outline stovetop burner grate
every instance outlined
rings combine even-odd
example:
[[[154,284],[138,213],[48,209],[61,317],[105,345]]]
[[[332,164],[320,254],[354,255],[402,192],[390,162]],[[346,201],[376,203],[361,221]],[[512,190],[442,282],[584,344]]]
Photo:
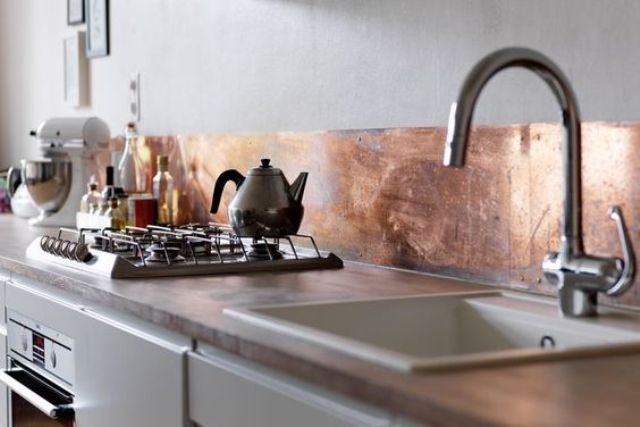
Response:
[[[342,261],[332,253],[323,253],[319,250],[314,238],[308,235],[283,236],[276,238],[257,238],[236,235],[230,226],[217,223],[170,226],[127,227],[123,230],[106,229],[83,229],[77,230],[61,228],[56,236],[43,236],[26,251],[29,256],[50,261],[52,256],[69,262],[70,266],[88,271],[97,271],[115,277],[177,276],[182,275],[237,273],[252,271],[266,271],[324,268],[342,268]]]

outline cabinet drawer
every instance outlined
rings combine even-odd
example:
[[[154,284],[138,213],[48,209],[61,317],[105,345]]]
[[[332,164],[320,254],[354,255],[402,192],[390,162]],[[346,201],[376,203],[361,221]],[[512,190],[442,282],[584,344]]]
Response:
[[[203,427],[282,427],[286,426],[323,427],[387,426],[391,424],[389,416],[384,412],[352,401],[271,371],[222,352],[216,355],[191,353],[188,357],[189,385],[189,404],[190,418]]]

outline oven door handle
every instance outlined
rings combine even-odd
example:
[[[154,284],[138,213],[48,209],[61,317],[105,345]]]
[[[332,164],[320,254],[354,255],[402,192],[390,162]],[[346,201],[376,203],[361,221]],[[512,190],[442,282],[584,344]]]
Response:
[[[10,375],[8,373],[23,371],[23,369],[17,368],[7,370],[0,370],[0,382],[34,406],[43,413],[52,419],[57,419],[63,416],[74,414],[74,408],[70,405],[57,405],[53,404],[25,385]]]

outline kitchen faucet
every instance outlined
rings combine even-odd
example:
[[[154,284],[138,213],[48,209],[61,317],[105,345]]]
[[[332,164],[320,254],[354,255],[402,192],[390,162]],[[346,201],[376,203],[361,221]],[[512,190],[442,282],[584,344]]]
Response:
[[[618,206],[612,206],[609,210],[609,216],[616,224],[622,248],[623,259],[591,256],[584,252],[582,236],[581,189],[581,125],[576,97],[565,75],[549,58],[531,49],[513,47],[499,50],[487,56],[475,65],[464,81],[457,100],[451,106],[444,156],[444,166],[463,167],[473,113],[478,97],[488,80],[501,70],[512,67],[524,67],[534,72],[544,80],[552,91],[560,104],[564,133],[562,149],[562,160],[564,172],[564,214],[561,232],[561,244],[559,252],[547,252],[542,263],[542,267],[547,280],[558,287],[560,309],[563,315],[572,317],[597,316],[597,301],[599,291],[610,296],[619,296],[632,286],[635,273],[635,256],[622,213]]]

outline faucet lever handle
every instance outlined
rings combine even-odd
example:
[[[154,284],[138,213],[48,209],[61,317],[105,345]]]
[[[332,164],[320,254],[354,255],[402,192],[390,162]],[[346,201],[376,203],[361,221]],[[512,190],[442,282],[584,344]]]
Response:
[[[635,256],[633,246],[624,219],[621,209],[617,206],[611,206],[609,209],[609,217],[616,223],[623,255],[622,266],[622,270],[616,282],[605,292],[609,296],[618,296],[626,292],[633,282],[635,274]]]

